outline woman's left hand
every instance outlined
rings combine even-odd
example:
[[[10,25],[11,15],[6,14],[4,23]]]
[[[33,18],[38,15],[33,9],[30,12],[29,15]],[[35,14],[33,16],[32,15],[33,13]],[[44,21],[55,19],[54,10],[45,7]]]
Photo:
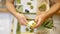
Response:
[[[41,26],[41,25],[45,20],[46,17],[43,17],[46,15],[43,14],[41,14],[37,16],[35,20],[36,24],[37,23],[35,27],[36,28],[40,26]]]

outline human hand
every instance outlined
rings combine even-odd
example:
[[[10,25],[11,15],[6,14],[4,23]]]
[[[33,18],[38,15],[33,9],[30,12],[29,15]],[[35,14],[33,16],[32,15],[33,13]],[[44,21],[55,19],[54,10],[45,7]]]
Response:
[[[26,21],[26,17],[22,14],[18,14],[18,20],[20,24],[25,25],[26,25],[27,19]]]
[[[45,15],[43,14],[41,14],[37,16],[35,20],[36,24],[37,23],[35,27],[36,28],[37,28],[42,25],[42,24],[46,19]]]

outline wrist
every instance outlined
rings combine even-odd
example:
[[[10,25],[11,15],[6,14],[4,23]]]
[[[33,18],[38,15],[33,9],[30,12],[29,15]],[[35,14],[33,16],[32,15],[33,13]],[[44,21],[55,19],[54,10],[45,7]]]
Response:
[[[44,20],[48,19],[50,15],[46,14],[48,13],[46,11],[43,15],[42,13],[42,19]]]

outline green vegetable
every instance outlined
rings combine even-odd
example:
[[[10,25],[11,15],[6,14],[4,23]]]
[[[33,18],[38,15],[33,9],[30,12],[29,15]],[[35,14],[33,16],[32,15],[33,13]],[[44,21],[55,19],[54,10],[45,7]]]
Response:
[[[31,2],[27,2],[27,5],[31,5]]]
[[[48,24],[45,26],[50,26],[54,23],[53,22],[51,19]]]
[[[30,6],[31,9],[34,9],[34,6]]]
[[[53,26],[53,20],[51,19],[49,19],[46,21],[38,28],[39,30],[42,29],[42,30],[48,28],[46,29],[51,29]]]
[[[44,26],[48,24],[50,20],[45,20],[47,21],[43,22],[42,26]]]
[[[53,20],[50,20],[48,24],[44,26],[51,29],[53,26]]]

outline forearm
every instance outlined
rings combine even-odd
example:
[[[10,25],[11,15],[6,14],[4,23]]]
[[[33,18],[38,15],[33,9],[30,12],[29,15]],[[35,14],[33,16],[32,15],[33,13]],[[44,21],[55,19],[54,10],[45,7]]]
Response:
[[[60,15],[60,10],[56,13],[59,15]]]
[[[9,2],[6,2],[6,7],[9,11],[10,13],[14,15],[14,16],[18,18],[19,13],[17,13],[15,8],[13,4]]]
[[[58,12],[58,11],[60,8],[60,4],[58,3],[57,3],[51,7],[46,13],[45,11],[45,17],[47,18],[53,15]]]

